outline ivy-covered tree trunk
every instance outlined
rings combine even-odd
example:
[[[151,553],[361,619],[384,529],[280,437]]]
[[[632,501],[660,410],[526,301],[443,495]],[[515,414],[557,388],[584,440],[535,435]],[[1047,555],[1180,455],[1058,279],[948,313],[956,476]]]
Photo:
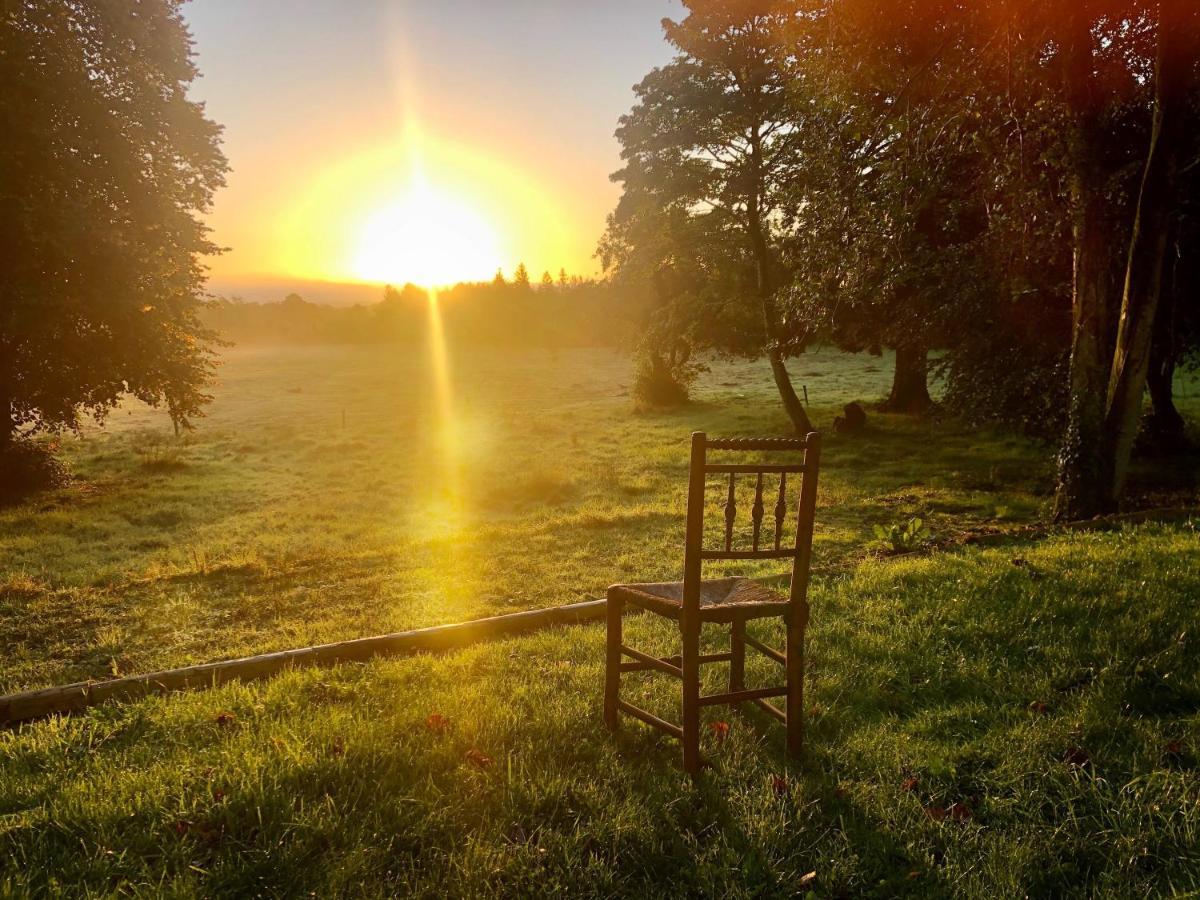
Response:
[[[1075,233],[1072,340],[1069,375],[1069,403],[1066,429],[1058,455],[1058,479],[1053,516],[1060,521],[1090,518],[1108,511],[1109,468],[1105,458],[1105,407],[1111,351],[1109,336],[1113,287],[1111,273],[1112,242],[1116,238],[1102,208],[1103,199],[1080,184],[1074,189],[1079,197]]]
[[[927,411],[933,403],[928,391],[928,352],[925,347],[908,345],[896,348],[896,355],[892,387],[889,397],[880,405],[881,411],[904,414],[920,414]]]
[[[1067,422],[1059,452],[1054,517],[1059,521],[1089,518],[1108,511],[1110,468],[1106,461],[1105,418],[1108,379],[1112,358],[1112,319],[1115,291],[1112,274],[1118,238],[1104,188],[1107,173],[1099,157],[1105,134],[1102,124],[1104,101],[1094,80],[1094,58],[1091,12],[1082,6],[1070,7],[1064,36],[1064,83],[1071,120],[1070,133],[1073,258],[1072,321]]]

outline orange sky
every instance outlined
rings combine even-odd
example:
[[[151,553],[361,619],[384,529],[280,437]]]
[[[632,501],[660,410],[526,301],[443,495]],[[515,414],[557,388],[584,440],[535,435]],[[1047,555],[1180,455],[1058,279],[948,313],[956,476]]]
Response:
[[[632,84],[668,57],[658,20],[681,13],[675,0],[611,0],[605,3],[564,3],[557,0],[359,0],[344,4],[313,0],[194,0],[184,9],[194,33],[202,77],[194,91],[225,129],[225,150],[234,168],[210,218],[217,241],[232,249],[212,263],[214,290],[258,284],[282,291],[289,280],[443,283],[484,278],[524,260],[536,277],[544,270],[595,274],[594,248],[619,191],[607,177],[620,164],[613,129],[632,102]]]

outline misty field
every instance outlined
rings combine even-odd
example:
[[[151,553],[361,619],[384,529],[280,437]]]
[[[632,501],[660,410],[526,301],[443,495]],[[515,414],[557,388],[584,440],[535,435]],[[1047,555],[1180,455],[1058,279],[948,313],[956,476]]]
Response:
[[[688,439],[692,429],[727,435],[789,433],[764,363],[717,362],[698,386],[696,405],[674,414],[631,414],[629,357],[603,350],[451,353],[447,383],[440,388],[422,349],[259,347],[230,351],[209,417],[178,442],[164,413],[136,405],[117,411],[106,429],[64,440],[64,453],[76,484],[0,515],[0,692],[110,676],[578,601],[618,581],[680,577]],[[1047,452],[1022,440],[932,422],[874,415],[868,435],[844,441],[830,434],[823,472],[816,546],[817,574],[845,571],[873,550],[872,526],[922,516],[935,538],[965,527],[1006,527],[1035,517],[1046,507],[1053,480]],[[890,359],[817,350],[796,361],[797,382],[807,387],[817,425],[826,430],[845,402],[882,397],[889,385]]]
[[[601,722],[602,628],[580,627],[477,646],[460,652],[288,673],[266,682],[95,708],[85,715],[0,731],[0,895],[278,896],[485,896],[559,892],[573,896],[934,896],[1157,895],[1200,890],[1200,664],[1194,647],[1200,559],[1195,523],[1139,526],[888,558],[871,529],[921,516],[939,542],[970,531],[1012,529],[1044,515],[1052,486],[1050,452],[1023,439],[948,423],[872,415],[866,435],[827,438],[815,548],[807,753],[798,765],[784,758],[782,729],[757,711],[707,713],[703,749],[712,767],[694,784],[681,773],[676,743],[629,721],[614,740]],[[210,418],[177,443],[163,414],[132,407],[63,447],[77,479],[70,488],[0,513],[0,689],[31,688],[580,600],[617,580],[678,576],[688,433],[786,434],[764,365],[716,362],[685,411],[632,414],[628,397],[629,358],[603,351],[452,354],[448,381],[435,382],[426,356],[381,348],[250,348],[230,352]],[[826,430],[844,402],[884,394],[891,361],[817,350],[796,362],[818,425]],[[653,676],[626,679],[630,700],[675,719],[678,683]],[[627,622],[635,647],[675,653],[677,633],[647,616]],[[1140,488],[1166,503],[1189,494],[1144,463]],[[757,656],[748,664],[749,684],[767,683],[772,664]],[[758,636],[778,644],[779,624],[756,624]]]

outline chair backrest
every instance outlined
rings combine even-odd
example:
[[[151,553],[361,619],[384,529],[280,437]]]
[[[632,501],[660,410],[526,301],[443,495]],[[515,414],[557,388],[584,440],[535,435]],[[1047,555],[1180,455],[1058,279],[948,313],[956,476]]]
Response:
[[[701,431],[692,434],[684,572],[684,612],[698,610],[703,563],[710,560],[793,559],[790,598],[793,604],[805,602],[810,567],[820,449],[820,434],[814,431],[803,438],[709,438]],[[724,539],[721,548],[704,548],[704,523],[706,480],[713,474],[727,476]],[[754,477],[755,497],[751,509],[751,548],[733,548],[734,525],[737,517],[736,480],[739,475]],[[790,455],[791,461],[776,463],[749,462],[745,463],[709,462],[710,451],[725,451],[731,455],[741,453]],[[775,482],[773,509],[774,529],[768,546],[761,546],[765,513],[764,488]],[[798,479],[800,488],[795,506],[795,533],[792,542],[783,541],[785,522],[788,518],[788,490]]]

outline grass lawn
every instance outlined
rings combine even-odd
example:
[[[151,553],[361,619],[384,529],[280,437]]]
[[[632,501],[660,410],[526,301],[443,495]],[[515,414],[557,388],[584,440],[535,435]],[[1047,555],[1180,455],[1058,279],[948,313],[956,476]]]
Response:
[[[1200,675],[1194,603],[1200,592],[1200,543],[1191,527],[1142,527],[992,549],[870,563],[816,585],[811,647],[811,727],[804,762],[793,768],[782,755],[782,728],[756,712],[711,712],[731,725],[723,743],[706,728],[705,750],[713,764],[694,787],[680,771],[677,744],[632,721],[613,739],[600,718],[602,630],[594,625],[480,646],[456,654],[296,672],[266,683],[150,700],[0,734],[0,894],[75,892],[194,896],[315,895],[521,896],[557,892],[567,896],[950,896],[1159,895],[1200,890]],[[627,676],[628,695],[666,715],[675,709],[677,685],[671,678]],[[668,626],[644,616],[628,620],[635,645],[666,651],[674,642]],[[760,684],[776,674],[761,660],[750,671]],[[441,730],[426,724],[433,713],[449,721]]]
[[[147,700],[0,732],[0,895],[495,895],[928,896],[1156,895],[1200,891],[1200,658],[1196,653],[1200,547],[1194,524],[1137,527],[893,559],[879,558],[871,527],[921,515],[939,538],[972,528],[1011,528],[1044,516],[1052,488],[1051,451],[1014,436],[941,422],[873,415],[867,435],[826,439],[816,535],[807,756],[796,766],[782,756],[782,728],[756,711],[712,710],[705,747],[713,766],[694,785],[680,772],[678,745],[632,721],[613,739],[600,718],[602,630],[592,625],[475,647],[455,654],[289,673],[265,683]],[[70,488],[0,512],[0,691],[8,692],[576,601],[614,581],[679,577],[689,434],[786,434],[763,364],[715,363],[686,411],[632,416],[627,397],[628,359],[605,351],[455,354],[448,382],[434,383],[425,357],[389,348],[249,348],[231,352],[210,418],[180,445],[168,439],[165,415],[132,406],[63,448],[77,478]],[[825,429],[844,402],[885,393],[890,360],[816,351],[793,364]],[[1189,478],[1142,463],[1137,474],[1140,503],[1195,503]],[[677,722],[677,681],[647,675],[626,677],[627,697]],[[627,623],[634,646],[675,653],[672,628],[646,616]],[[773,663],[757,658],[748,669],[752,686],[774,678]],[[1184,412],[1200,413],[1185,385]]]
[[[680,573],[689,432],[699,429],[722,435],[788,434],[765,363],[717,363],[698,388],[698,404],[678,413],[634,416],[628,399],[629,358],[609,351],[533,352],[478,351],[455,355],[449,390],[452,427],[443,426],[426,356],[392,347],[248,348],[230,353],[209,419],[179,447],[164,414],[135,405],[115,413],[107,429],[64,441],[65,455],[78,479],[72,487],[0,515],[0,693],[136,672],[578,601],[617,580],[675,579]],[[870,435],[844,441],[830,435],[824,457],[816,549],[818,572],[842,572],[870,553],[871,527],[923,515],[936,535],[983,524],[1005,528],[1043,513],[1052,484],[1049,452],[1018,438],[875,415]],[[886,394],[891,360],[820,350],[795,361],[796,382],[807,385],[817,427],[828,428],[844,402]]]

